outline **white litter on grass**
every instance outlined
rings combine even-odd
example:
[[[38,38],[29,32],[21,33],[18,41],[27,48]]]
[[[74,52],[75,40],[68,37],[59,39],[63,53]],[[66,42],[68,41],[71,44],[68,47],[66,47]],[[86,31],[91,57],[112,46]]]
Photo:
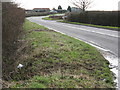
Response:
[[[100,45],[90,41],[89,42],[84,39],[81,38],[76,36],[72,36],[65,33],[61,32],[57,30],[47,26],[48,28],[57,32],[61,33],[65,35],[67,35],[79,40],[83,41],[88,44],[89,44],[94,47],[100,50],[101,54],[103,55],[105,59],[109,61],[110,65],[109,64],[109,68],[112,68],[110,70],[115,74],[113,75],[117,78],[115,80],[114,78],[114,82],[116,83],[116,88],[120,87],[118,85],[118,57],[116,57],[115,53],[114,53],[111,51],[103,48],[99,46]],[[108,36],[119,37],[119,36],[107,34]],[[103,33],[102,33],[98,33],[100,34],[107,35]],[[77,28],[75,27],[70,27],[73,28]],[[30,18],[29,20],[31,21]],[[43,21],[45,21],[44,19]],[[40,23],[39,25],[41,25]],[[69,27],[69,26],[68,25],[68,27]],[[80,29],[80,28],[79,27],[79,29]],[[104,80],[105,80],[105,79],[104,78]]]
[[[16,67],[20,69],[24,66],[21,64],[20,64]]]

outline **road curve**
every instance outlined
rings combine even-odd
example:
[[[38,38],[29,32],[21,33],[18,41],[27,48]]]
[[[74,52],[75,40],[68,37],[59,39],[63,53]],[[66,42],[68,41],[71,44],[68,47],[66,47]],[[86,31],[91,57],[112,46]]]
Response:
[[[30,18],[26,18],[29,20],[36,23],[44,26],[57,31],[73,37],[81,40],[94,45],[99,47],[110,52],[118,57],[118,40],[119,36],[118,35],[118,31],[116,31],[105,29],[98,28],[86,26],[78,25],[71,24],[58,22],[50,20],[41,20],[43,19],[40,19],[44,17],[28,17]]]

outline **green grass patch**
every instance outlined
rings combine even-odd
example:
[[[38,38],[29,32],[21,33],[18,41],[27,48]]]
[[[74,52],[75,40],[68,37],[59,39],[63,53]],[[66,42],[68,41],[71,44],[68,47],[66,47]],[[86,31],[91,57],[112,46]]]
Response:
[[[61,34],[57,32],[55,32],[44,27],[31,22],[27,20],[26,20],[24,24],[24,28],[26,33],[27,33],[24,39],[26,43],[27,42],[28,42],[26,48],[23,48],[24,55],[21,58],[21,59],[20,63],[24,65],[24,67],[16,72],[13,76],[17,77],[17,81],[14,81],[15,84],[10,87],[15,88],[111,88],[115,86],[113,84],[112,73],[108,67],[109,64],[107,60],[105,60],[101,54],[93,47],[83,42],[73,38],[66,35]],[[33,48],[27,51],[28,47]],[[38,31],[33,30],[38,28]],[[18,78],[23,81],[18,81]]]
[[[23,25],[24,30],[26,31],[30,30],[28,31],[33,30],[34,30],[37,29],[35,30],[40,29],[48,29],[45,27],[32,22],[30,22],[27,20],[25,20],[25,23]]]
[[[112,29],[118,30],[119,27],[106,26],[97,25],[89,24],[81,23],[77,22],[73,22],[61,20],[57,22],[67,23],[80,25],[90,26],[95,27],[101,28]]]

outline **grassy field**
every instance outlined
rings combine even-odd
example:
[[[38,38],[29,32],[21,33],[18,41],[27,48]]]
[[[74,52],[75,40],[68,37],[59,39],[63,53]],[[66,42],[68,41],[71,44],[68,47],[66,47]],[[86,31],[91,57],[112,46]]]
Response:
[[[90,26],[100,28],[111,29],[118,30],[118,27],[106,26],[97,25],[89,24],[82,23],[76,22],[71,22],[62,20],[58,22],[67,23],[80,25]]]
[[[16,70],[14,81],[12,81],[12,85],[9,87],[16,88],[111,88],[114,86],[113,83],[112,74],[109,68],[108,69],[109,62],[103,58],[103,56],[93,47],[85,43],[68,36],[59,33],[48,29],[43,26],[38,25],[27,20],[26,20],[24,24],[24,29],[26,33],[26,36],[22,39],[27,43],[25,48],[22,50],[24,53],[22,57],[20,58],[21,62],[24,66],[24,67],[18,70]]]

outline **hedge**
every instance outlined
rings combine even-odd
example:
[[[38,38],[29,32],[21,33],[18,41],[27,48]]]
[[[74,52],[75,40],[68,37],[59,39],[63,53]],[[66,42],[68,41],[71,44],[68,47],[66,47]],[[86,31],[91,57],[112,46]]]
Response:
[[[2,49],[3,65],[3,79],[7,79],[5,80],[11,79],[9,78],[10,74],[11,70],[12,72],[13,65],[16,59],[15,60],[16,56],[15,58],[15,53],[19,45],[18,41],[21,36],[22,29],[22,25],[24,21],[25,16],[25,12],[24,9],[20,8],[18,8],[18,5],[10,2],[5,2],[7,3],[2,3]]]
[[[118,27],[119,26],[118,21],[118,17],[120,17],[120,13],[119,15],[120,12],[118,11],[85,11],[87,12],[77,13],[69,13],[68,16],[67,20],[73,22],[85,23],[90,24],[100,25],[107,26],[113,26]]]

